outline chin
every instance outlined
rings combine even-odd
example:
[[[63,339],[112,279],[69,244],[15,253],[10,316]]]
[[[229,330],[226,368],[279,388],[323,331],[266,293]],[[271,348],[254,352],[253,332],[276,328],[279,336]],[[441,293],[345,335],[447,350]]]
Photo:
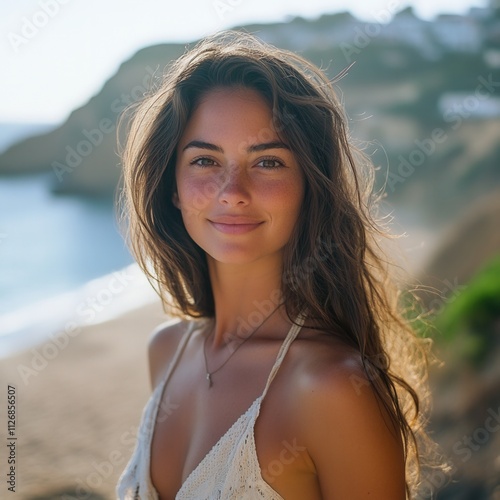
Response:
[[[241,265],[250,264],[257,261],[261,256],[255,254],[247,251],[236,251],[226,252],[222,251],[214,252],[207,252],[207,257],[216,262],[222,264]]]

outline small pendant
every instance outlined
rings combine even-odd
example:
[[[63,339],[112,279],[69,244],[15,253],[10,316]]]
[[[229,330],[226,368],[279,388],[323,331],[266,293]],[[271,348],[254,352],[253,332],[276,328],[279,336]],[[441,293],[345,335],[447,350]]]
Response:
[[[209,388],[213,386],[212,385],[211,375],[212,374],[208,373],[206,375],[207,382],[208,380]]]

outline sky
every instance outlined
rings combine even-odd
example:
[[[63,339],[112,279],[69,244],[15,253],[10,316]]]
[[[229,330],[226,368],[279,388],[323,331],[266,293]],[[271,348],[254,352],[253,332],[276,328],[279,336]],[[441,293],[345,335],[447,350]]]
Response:
[[[0,57],[4,76],[0,81],[0,122],[25,122],[58,123],[64,120],[73,109],[82,105],[99,90],[105,81],[116,72],[119,65],[142,47],[162,42],[191,42],[216,31],[254,22],[278,22],[299,15],[306,18],[318,18],[321,14],[348,11],[364,21],[376,21],[382,13],[393,14],[412,4],[418,16],[430,20],[440,13],[466,13],[471,6],[484,7],[487,0],[420,0],[414,3],[400,0],[261,0],[18,0],[0,3]]]

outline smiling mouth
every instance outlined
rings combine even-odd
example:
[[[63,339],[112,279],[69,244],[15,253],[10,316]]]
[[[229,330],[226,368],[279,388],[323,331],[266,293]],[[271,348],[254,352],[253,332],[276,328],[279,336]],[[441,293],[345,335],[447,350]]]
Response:
[[[210,224],[218,231],[226,234],[242,234],[250,232],[258,228],[263,222],[253,223],[227,223],[217,222],[209,220]]]

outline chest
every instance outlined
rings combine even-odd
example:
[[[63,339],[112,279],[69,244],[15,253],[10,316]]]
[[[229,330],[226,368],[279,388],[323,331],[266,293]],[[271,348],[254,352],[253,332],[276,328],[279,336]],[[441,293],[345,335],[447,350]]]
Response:
[[[266,382],[266,374],[254,366],[251,377],[245,376],[248,367],[240,363],[237,369],[229,369],[224,373],[213,374],[213,385],[209,387],[203,363],[185,363],[177,367],[160,396],[151,439],[150,469],[152,482],[162,498],[172,498],[189,476],[207,456],[216,444],[225,441],[229,430],[235,427],[236,422],[248,424],[255,420],[255,411],[257,407],[257,401]]]
[[[220,474],[226,480],[226,474],[248,481],[260,483],[265,490],[268,486],[283,497],[289,499],[308,498],[315,499],[310,494],[317,486],[309,464],[306,448],[294,434],[285,420],[287,408],[266,401],[262,404],[259,419],[254,419],[259,408],[259,398],[238,416],[228,418],[229,412],[218,420],[225,425],[210,425],[210,420],[203,422],[195,417],[184,417],[179,413],[177,418],[171,418],[170,427],[164,423],[157,422],[151,448],[151,479],[161,499],[174,499],[177,493],[186,482],[188,488],[201,477]]]
[[[257,406],[256,401],[261,395],[274,360],[271,355],[256,362],[254,355],[248,358],[254,362],[248,364],[243,358],[235,369],[229,370],[222,376],[213,376],[213,386],[209,389],[203,368],[199,369],[192,365],[179,365],[161,394],[151,440],[150,469],[151,480],[161,499],[173,499],[186,480],[202,464],[203,470],[215,460],[226,462],[228,458],[212,453],[214,445],[228,444],[228,437],[237,422],[251,426],[254,443],[252,449],[246,444],[246,452],[255,456],[255,467],[263,480],[276,489],[290,475],[305,467],[304,456],[306,452],[297,440],[290,417],[292,412],[282,385],[286,380],[286,372],[280,370],[281,377],[277,376],[261,405],[258,419],[256,414]],[[231,452],[233,442],[229,441],[227,453]]]
[[[265,482],[264,489],[277,493],[288,500],[307,498],[313,500],[321,497],[314,466],[301,439],[296,418],[297,398],[293,388],[298,386],[300,371],[292,357],[285,358],[260,405],[260,412],[252,411],[252,404],[261,397],[268,381],[281,343],[274,344],[268,341],[263,344],[249,344],[222,370],[212,376],[213,386],[209,388],[204,361],[195,345],[193,352],[187,351],[168,380],[159,399],[158,410],[152,429],[150,456],[150,478],[161,500],[173,499],[186,481],[189,486],[200,471],[213,470],[213,458],[216,454],[220,463],[227,464],[233,449],[231,445],[222,453],[212,453],[214,445],[219,449],[221,442],[227,445],[227,437],[237,422],[243,420],[250,428],[251,443],[246,443],[245,453],[254,458],[253,473],[259,483]]]

